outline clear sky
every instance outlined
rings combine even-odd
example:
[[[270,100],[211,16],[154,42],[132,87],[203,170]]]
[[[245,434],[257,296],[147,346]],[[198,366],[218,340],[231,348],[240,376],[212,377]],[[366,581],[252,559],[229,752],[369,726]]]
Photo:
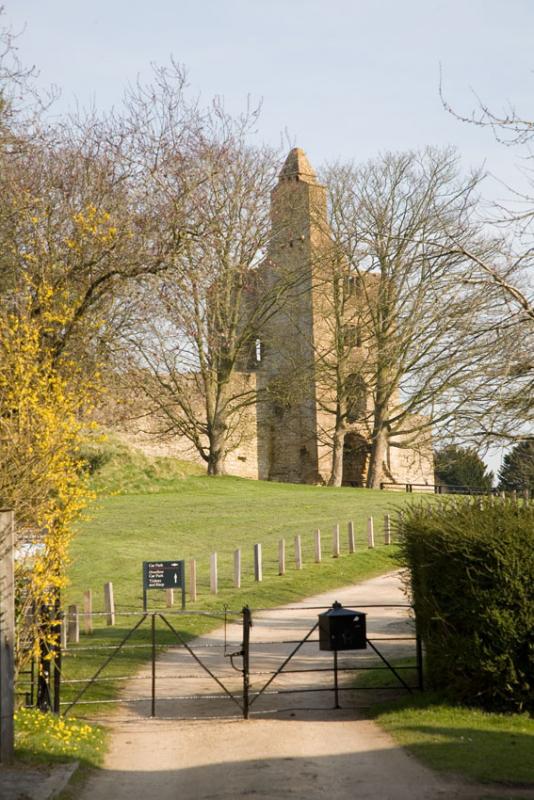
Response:
[[[53,83],[62,89],[61,109],[71,106],[75,100],[103,108],[119,102],[126,84],[150,73],[150,62],[165,63],[171,54],[187,68],[191,90],[207,99],[221,95],[232,112],[244,107],[247,96],[263,101],[260,137],[277,146],[281,140],[304,147],[314,165],[335,158],[365,160],[381,150],[411,148],[432,144],[456,144],[468,165],[487,159],[488,168],[507,181],[513,174],[511,152],[494,142],[490,131],[472,128],[453,119],[442,109],[438,91],[440,62],[447,96],[457,111],[467,113],[476,106],[475,92],[498,112],[510,102],[527,116],[532,110],[534,21],[534,0],[259,0],[16,0],[5,0],[5,18],[17,30],[26,27],[18,45],[22,61],[40,68],[42,85]]]
[[[381,151],[451,144],[458,146],[465,167],[485,162],[488,170],[502,181],[518,186],[517,152],[496,142],[490,131],[463,124],[445,113],[438,92],[440,63],[446,97],[459,113],[468,114],[477,106],[477,95],[498,113],[513,106],[526,117],[533,118],[534,58],[534,0],[195,0],[4,0],[6,23],[23,32],[18,41],[21,62],[39,68],[41,85],[57,84],[63,94],[56,107],[63,112],[76,102],[105,109],[118,102],[127,83],[150,76],[150,63],[166,64],[171,54],[187,68],[191,92],[208,100],[215,95],[222,96],[228,109],[237,112],[244,107],[248,96],[263,103],[258,135],[269,144],[304,147],[314,165],[339,159],[366,160]],[[504,188],[490,178],[486,190],[487,197],[504,197]]]

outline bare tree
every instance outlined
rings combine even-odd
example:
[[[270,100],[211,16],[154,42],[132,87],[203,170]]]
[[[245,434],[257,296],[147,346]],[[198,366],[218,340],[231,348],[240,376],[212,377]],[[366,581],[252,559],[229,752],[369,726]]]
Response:
[[[186,438],[205,462],[210,475],[223,474],[226,455],[253,431],[247,431],[247,409],[258,400],[255,379],[250,373],[261,356],[256,351],[256,342],[264,320],[272,311],[275,295],[279,296],[281,288],[265,292],[257,268],[263,257],[271,233],[269,215],[269,193],[274,181],[278,160],[272,150],[250,146],[248,142],[256,121],[256,112],[248,112],[236,120],[230,116],[216,103],[204,118],[202,134],[196,144],[194,172],[196,182],[188,197],[187,210],[188,225],[196,232],[175,250],[169,248],[167,256],[170,269],[161,280],[147,283],[140,291],[138,302],[144,319],[128,336],[129,359],[128,380],[134,379],[143,389],[147,414],[158,419],[157,433]],[[165,169],[156,171],[162,190],[161,235],[169,241],[175,221],[175,197]]]
[[[494,245],[484,240],[473,218],[480,173],[460,179],[455,152],[427,149],[421,153],[390,154],[360,167],[333,166],[325,171],[325,180],[330,189],[333,238],[339,264],[344,264],[344,283],[338,270],[333,280],[344,289],[333,293],[334,346],[320,357],[324,372],[335,386],[335,435],[346,433],[347,423],[354,415],[354,406],[359,404],[359,430],[367,428],[370,452],[367,481],[369,487],[377,487],[387,471],[387,448],[417,448],[441,427],[451,433],[473,389],[469,381],[474,370],[487,359],[493,339],[491,311],[493,292],[483,292],[471,279],[476,267],[460,249],[451,246],[451,232],[458,243],[481,258],[488,258]],[[332,482],[339,482],[339,445],[333,471]],[[350,328],[356,328],[358,341],[351,340]],[[347,292],[355,292],[356,298],[350,302]],[[349,311],[348,325],[345,308]]]
[[[502,233],[500,245],[488,258],[474,252],[451,236],[451,244],[460,253],[471,260],[475,268],[471,279],[498,289],[500,314],[496,316],[496,326],[499,332],[499,344],[483,375],[478,392],[478,402],[471,411],[477,440],[487,444],[512,441],[531,436],[534,419],[534,362],[532,355],[534,344],[534,286],[532,277],[534,260],[534,186],[532,176],[532,144],[534,140],[534,122],[520,115],[511,107],[503,114],[497,114],[481,101],[475,111],[468,115],[461,115],[447,102],[440,84],[440,95],[444,108],[460,121],[491,130],[497,141],[512,149],[520,148],[522,189],[506,185],[508,200],[493,203],[492,209],[484,221],[487,226]]]

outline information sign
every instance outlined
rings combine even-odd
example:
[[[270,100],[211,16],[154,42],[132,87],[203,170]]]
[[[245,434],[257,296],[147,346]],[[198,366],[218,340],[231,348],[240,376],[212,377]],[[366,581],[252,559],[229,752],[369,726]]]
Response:
[[[147,590],[156,589],[174,589],[181,590],[182,594],[182,608],[185,608],[185,564],[183,560],[177,560],[173,561],[147,561],[143,562],[143,584],[144,608],[146,611],[147,605]]]

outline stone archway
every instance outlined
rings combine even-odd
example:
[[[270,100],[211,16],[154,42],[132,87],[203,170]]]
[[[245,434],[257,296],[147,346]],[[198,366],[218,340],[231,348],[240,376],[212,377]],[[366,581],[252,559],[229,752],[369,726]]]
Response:
[[[347,433],[344,438],[343,453],[343,464],[342,485],[349,486],[362,487],[364,483],[368,453],[368,445],[364,438],[358,434],[354,433]]]

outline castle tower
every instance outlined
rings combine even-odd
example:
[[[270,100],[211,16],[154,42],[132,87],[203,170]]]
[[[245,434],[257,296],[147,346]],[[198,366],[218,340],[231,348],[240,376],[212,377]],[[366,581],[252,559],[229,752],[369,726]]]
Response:
[[[326,207],[326,188],[319,184],[303,150],[295,147],[288,155],[271,198],[272,237],[264,269],[265,280],[272,290],[277,285],[280,299],[277,310],[266,325],[262,337],[263,355],[258,377],[266,393],[266,398],[258,412],[258,458],[260,466],[260,477],[280,481],[315,483],[324,479],[319,470],[320,450],[317,434],[317,407],[314,375],[315,345],[318,335],[316,273],[320,269],[329,240]]]

